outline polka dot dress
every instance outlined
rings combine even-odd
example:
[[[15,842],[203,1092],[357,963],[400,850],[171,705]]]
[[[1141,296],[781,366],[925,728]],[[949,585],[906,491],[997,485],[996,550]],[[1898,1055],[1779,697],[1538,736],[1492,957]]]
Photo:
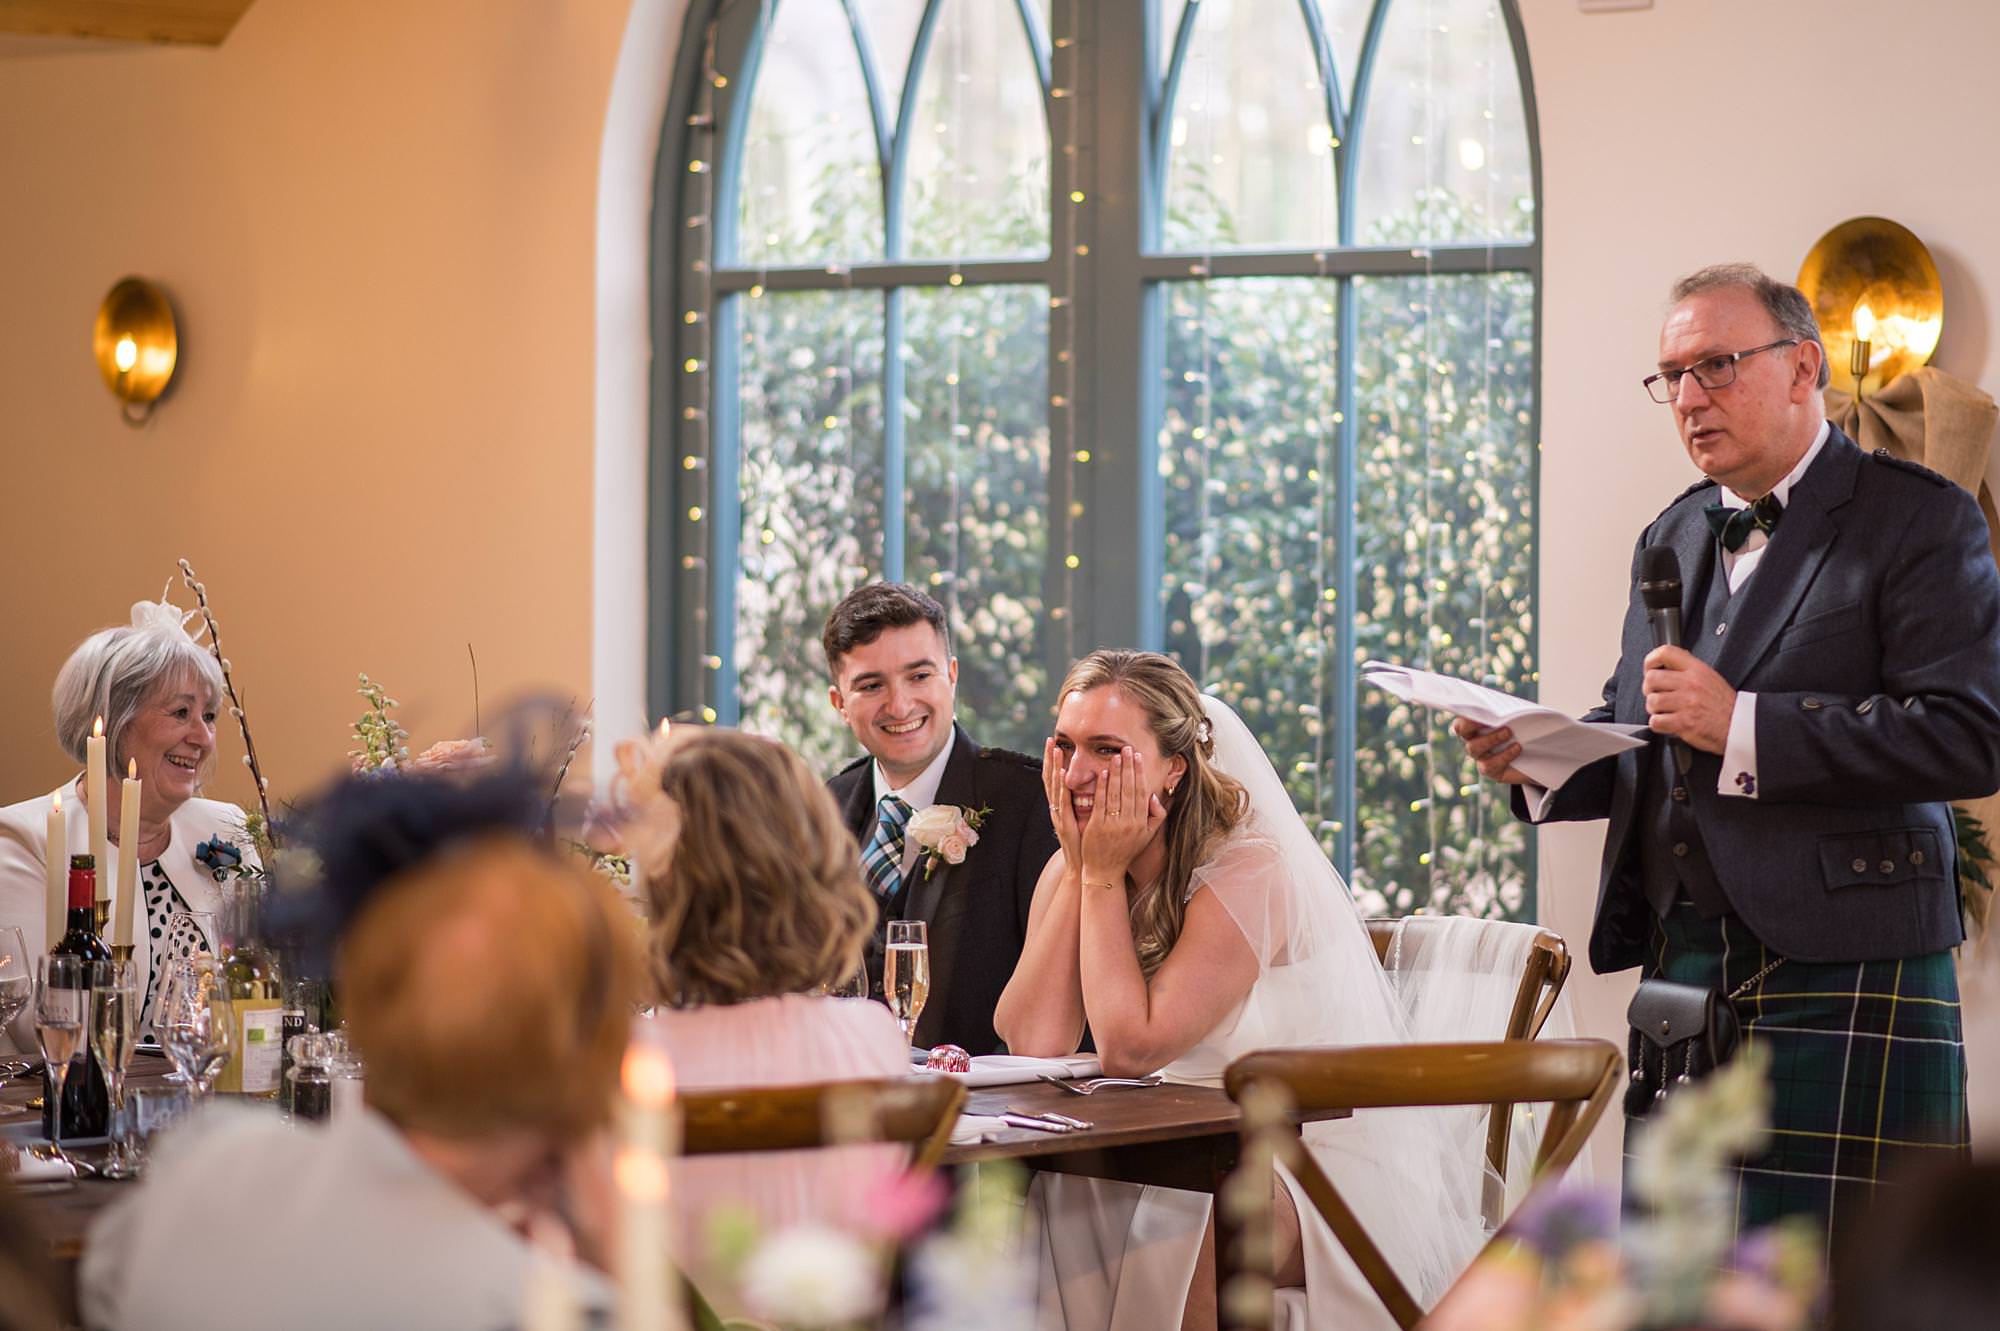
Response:
[[[141,1026],[142,1031],[152,1031],[170,962],[212,950],[211,941],[205,938],[185,899],[155,860],[141,867],[143,895],[147,913],[151,959]]]

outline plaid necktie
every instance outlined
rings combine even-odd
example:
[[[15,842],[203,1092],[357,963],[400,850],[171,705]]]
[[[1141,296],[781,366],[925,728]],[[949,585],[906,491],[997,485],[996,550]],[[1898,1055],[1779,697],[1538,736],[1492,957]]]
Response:
[[[862,867],[865,879],[878,898],[886,900],[893,896],[902,883],[900,867],[904,848],[904,832],[912,811],[910,805],[892,793],[883,797],[878,806],[878,820],[875,830],[862,855]]]
[[[1774,531],[1782,514],[1783,504],[1772,494],[1766,494],[1742,509],[1732,509],[1718,503],[1706,506],[1704,512],[1711,528],[1726,550],[1733,553],[1741,549],[1753,531],[1762,530],[1768,535]]]

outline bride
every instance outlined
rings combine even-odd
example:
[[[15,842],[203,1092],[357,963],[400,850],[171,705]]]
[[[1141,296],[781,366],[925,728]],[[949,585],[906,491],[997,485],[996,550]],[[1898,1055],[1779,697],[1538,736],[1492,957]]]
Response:
[[[1039,879],[1021,958],[996,1010],[995,1027],[1013,1053],[1044,1056],[1074,1053],[1088,1028],[1107,1076],[1164,1071],[1171,1080],[1217,1085],[1233,1058],[1265,1047],[1403,1042],[1410,1038],[1404,1007],[1379,964],[1361,918],[1261,750],[1237,715],[1161,654],[1103,649],[1078,661],[1062,684],[1055,732],[1044,748],[1044,781],[1060,847]],[[1075,1331],[1215,1327],[1213,1230],[1208,1195],[1041,1173],[1032,1193],[1042,1224],[1041,1324]],[[1435,1112],[1394,1110],[1306,1126],[1304,1139],[1418,1300],[1429,1307],[1470,1260],[1484,1236],[1478,1206],[1478,1125]],[[1393,1327],[1394,1323],[1290,1175],[1280,1167],[1274,1179],[1278,1284],[1304,1287],[1279,1301],[1308,1326]]]

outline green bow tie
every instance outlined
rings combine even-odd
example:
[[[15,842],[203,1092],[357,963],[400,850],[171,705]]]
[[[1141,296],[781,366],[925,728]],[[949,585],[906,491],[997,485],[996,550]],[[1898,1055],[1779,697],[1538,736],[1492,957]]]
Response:
[[[1733,553],[1741,549],[1753,531],[1761,530],[1769,536],[1774,531],[1783,511],[1783,503],[1773,494],[1767,494],[1741,509],[1733,509],[1719,503],[1707,505],[1703,512],[1711,528],[1726,550]]]

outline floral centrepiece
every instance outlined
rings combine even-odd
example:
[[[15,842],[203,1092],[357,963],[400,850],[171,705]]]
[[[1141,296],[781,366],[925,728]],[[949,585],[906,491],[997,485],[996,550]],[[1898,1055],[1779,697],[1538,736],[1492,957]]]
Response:
[[[989,805],[970,811],[954,805],[933,804],[915,813],[908,823],[906,836],[923,849],[923,873],[928,879],[942,861],[953,865],[964,863],[968,850],[979,841],[978,830],[991,814]]]

